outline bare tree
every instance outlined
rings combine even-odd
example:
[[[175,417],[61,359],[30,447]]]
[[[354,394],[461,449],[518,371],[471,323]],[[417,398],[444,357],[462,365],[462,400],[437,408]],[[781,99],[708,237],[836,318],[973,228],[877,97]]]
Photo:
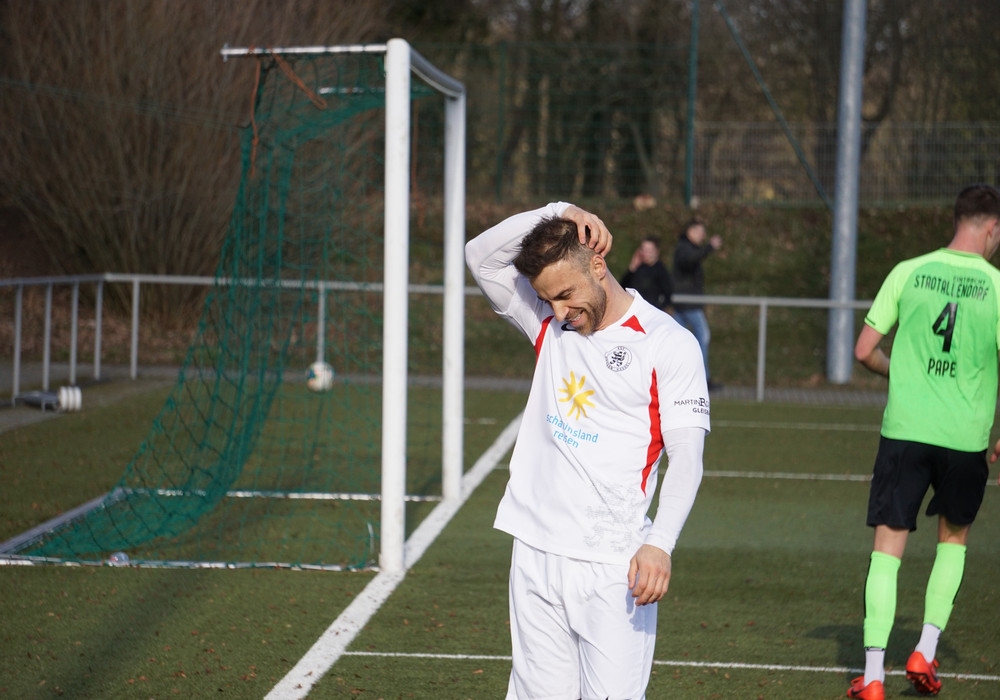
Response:
[[[494,36],[512,42],[504,48],[512,58],[505,65],[513,109],[500,158],[505,168],[518,164],[531,192],[552,194],[574,191],[588,197],[615,193],[627,197],[643,192],[660,193],[662,160],[675,160],[676,135],[667,142],[661,137],[663,123],[675,124],[671,116],[684,105],[683,88],[687,81],[686,60],[678,64],[678,46],[686,49],[690,18],[684,2],[563,0],[501,0],[491,4]]]
[[[13,202],[27,215],[56,268],[69,273],[117,271],[171,274],[211,274],[218,256],[239,178],[238,130],[248,124],[253,86],[253,62],[223,63],[219,53],[224,44],[267,46],[296,43],[358,42],[370,39],[383,29],[383,17],[370,3],[312,1],[290,4],[277,0],[105,0],[99,3],[80,0],[0,3],[0,23],[5,35],[1,51],[4,95],[0,102],[0,116],[7,127],[0,131],[0,179]],[[192,299],[191,291],[160,287],[148,297],[146,310],[165,315],[175,307]]]
[[[832,192],[836,160],[836,129],[842,38],[843,0],[755,0],[749,3],[725,3],[746,45],[772,93],[779,96],[776,100],[787,120],[813,123],[816,132],[813,153],[813,166],[824,188]],[[868,5],[866,24],[863,119],[865,123],[861,152],[866,151],[879,125],[889,117],[900,91],[907,54],[909,18],[918,3],[907,0],[872,0]],[[747,80],[748,91],[730,105],[746,113],[759,113],[764,101],[760,94],[761,87]],[[749,78],[749,71],[743,66],[739,74]],[[754,99],[757,105],[753,112],[747,111]]]

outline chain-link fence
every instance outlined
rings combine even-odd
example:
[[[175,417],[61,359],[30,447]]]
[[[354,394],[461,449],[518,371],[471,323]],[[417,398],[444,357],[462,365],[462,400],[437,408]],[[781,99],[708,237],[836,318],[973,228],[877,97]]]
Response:
[[[690,82],[688,46],[680,45],[604,44],[551,44],[534,42],[485,45],[421,45],[420,51],[464,81],[469,91],[468,184],[470,199],[520,200],[551,196],[585,198],[630,198],[647,194],[662,200],[681,201],[688,190],[701,201],[722,201],[753,204],[821,205],[835,197],[837,134],[836,123],[783,123],[776,115],[771,121],[724,122],[695,118],[693,151],[688,151],[689,99],[698,97]],[[1000,181],[1000,122],[920,124],[888,120],[863,126],[859,199],[862,207],[950,202],[957,190],[972,181]],[[438,144],[424,143],[417,161],[438,167],[431,152]]]
[[[778,123],[705,123],[696,124],[697,155],[693,190],[702,200],[758,203],[803,204],[821,202],[820,187],[831,201],[834,197],[830,177],[836,166],[836,124],[789,124],[790,138]],[[873,131],[865,131],[859,181],[859,202],[865,206],[889,206],[901,204],[950,202],[957,190],[972,182],[999,182],[1000,178],[1000,123],[895,124],[886,122]],[[809,156],[804,165],[794,145]],[[824,138],[832,147],[817,147]]]

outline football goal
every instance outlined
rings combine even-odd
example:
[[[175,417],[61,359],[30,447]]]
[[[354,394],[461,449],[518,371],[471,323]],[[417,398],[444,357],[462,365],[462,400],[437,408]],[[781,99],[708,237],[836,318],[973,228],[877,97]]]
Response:
[[[402,570],[405,540],[429,502],[459,498],[463,468],[465,91],[462,84],[434,67],[401,38],[379,45],[222,49],[224,60],[254,62],[253,107],[242,141],[242,175],[220,261],[195,334],[173,388],[119,482],[106,495],[0,546],[0,554],[9,562],[125,563],[142,566],[217,567],[269,567]]]

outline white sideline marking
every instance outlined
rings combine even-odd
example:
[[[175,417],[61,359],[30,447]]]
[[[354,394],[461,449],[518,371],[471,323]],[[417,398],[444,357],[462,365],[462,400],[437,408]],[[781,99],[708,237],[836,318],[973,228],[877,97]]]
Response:
[[[863,673],[863,668],[762,664],[736,662],[709,662],[666,660],[654,660],[653,665],[680,667],[780,671],[849,674]],[[480,660],[504,662],[511,662],[511,656],[499,655],[481,655],[379,652],[350,651],[344,653],[344,656],[427,659],[444,660]],[[1000,676],[976,674],[950,673],[938,673],[939,677],[944,678],[1000,682]],[[906,675],[904,670],[885,671],[887,675],[900,676]]]
[[[705,470],[704,477],[729,478],[791,480],[818,481],[863,482],[871,481],[872,474],[826,474],[792,473],[753,471]],[[987,482],[986,487],[993,487],[999,484],[990,478]]]
[[[871,480],[871,474],[828,474],[794,473],[751,471],[723,470],[704,470],[704,477],[729,478],[765,479],[791,480],[826,481],[866,482]]]
[[[712,470],[706,469],[703,477],[711,478],[758,479],[789,480],[820,481],[867,482],[871,480],[871,474],[825,474],[751,471],[729,470]],[[987,485],[994,485],[995,482],[991,481]],[[661,466],[661,475],[663,470]]]
[[[879,432],[881,428],[881,424],[856,424],[822,423],[779,422],[759,421],[724,420],[712,420],[712,427],[726,427],[760,429],[820,430],[825,431]]]
[[[408,568],[414,565],[462,505],[513,445],[521,419],[519,414],[504,430],[463,477],[461,496],[456,502],[442,501],[419,525],[404,545],[404,571],[391,574],[380,572],[336,619],[298,662],[268,694],[264,700],[298,700],[307,696],[312,687],[346,651],[348,645],[404,578]]]

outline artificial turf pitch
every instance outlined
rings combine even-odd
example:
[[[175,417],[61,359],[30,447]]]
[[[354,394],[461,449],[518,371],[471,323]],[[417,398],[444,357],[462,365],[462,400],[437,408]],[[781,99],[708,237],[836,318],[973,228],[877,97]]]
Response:
[[[840,698],[862,664],[863,584],[872,539],[864,522],[868,475],[877,440],[879,408],[715,402],[706,452],[707,475],[677,549],[670,592],[660,605],[659,638],[648,698]],[[374,574],[271,570],[220,571],[48,566],[0,568],[0,697],[148,698],[225,696],[262,698],[287,673],[350,601],[360,594]],[[502,460],[311,692],[316,698],[502,698],[509,670],[506,581],[511,542],[490,525],[505,482]],[[51,517],[51,509],[74,507],[112,485],[162,401],[162,391],[0,434],[1,540]],[[1000,642],[994,633],[1000,620],[995,583],[1000,573],[1000,492],[992,485],[971,536],[965,580],[939,650],[945,697],[977,699],[1000,697]],[[887,697],[914,696],[900,672],[920,632],[923,587],[934,554],[934,521],[923,517],[911,538],[901,571],[897,615],[888,653]],[[470,401],[468,445],[480,452],[515,414],[523,398],[499,392]]]

